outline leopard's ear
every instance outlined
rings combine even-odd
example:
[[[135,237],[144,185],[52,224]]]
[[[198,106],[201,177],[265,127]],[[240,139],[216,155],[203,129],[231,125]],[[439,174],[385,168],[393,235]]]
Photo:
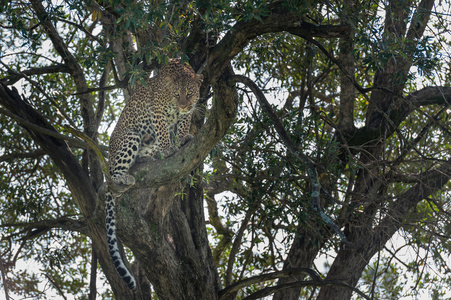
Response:
[[[202,74],[196,74],[195,76],[196,84],[197,82],[200,86],[202,84],[204,77],[204,75]]]
[[[163,79],[163,84],[167,87],[173,84],[174,82],[173,78],[169,76],[165,76]]]

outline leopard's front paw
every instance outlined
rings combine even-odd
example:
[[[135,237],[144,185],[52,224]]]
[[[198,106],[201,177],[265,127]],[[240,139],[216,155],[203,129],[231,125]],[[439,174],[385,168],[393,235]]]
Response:
[[[144,163],[152,161],[155,161],[156,159],[155,155],[151,156],[140,156],[136,159],[136,163]]]
[[[115,186],[115,189],[119,192],[124,192],[129,189],[129,188],[135,184],[135,177],[129,174],[124,174],[118,177],[113,177],[112,179]]]

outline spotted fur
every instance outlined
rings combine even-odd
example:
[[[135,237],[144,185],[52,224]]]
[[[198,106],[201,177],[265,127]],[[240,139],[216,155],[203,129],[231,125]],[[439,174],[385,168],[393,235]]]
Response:
[[[190,66],[181,63],[179,59],[171,59],[168,65],[162,67],[157,75],[147,80],[146,84],[138,87],[124,108],[110,139],[109,148],[109,164],[111,177],[114,183],[125,186],[132,186],[135,182],[135,178],[127,172],[136,160],[153,160],[159,156],[166,157],[172,154],[178,149],[177,145],[182,144],[191,137],[188,133],[191,120],[191,115],[199,96],[199,89],[204,76],[196,74]],[[131,290],[137,286],[135,280],[124,264],[119,252],[116,232],[115,209],[115,203],[118,196],[109,191],[106,194],[106,224],[108,245],[113,264],[121,277]]]

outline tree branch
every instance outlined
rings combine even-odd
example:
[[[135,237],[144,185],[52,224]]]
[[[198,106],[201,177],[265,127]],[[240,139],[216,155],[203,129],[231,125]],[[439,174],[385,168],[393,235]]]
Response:
[[[308,157],[302,153],[298,146],[292,141],[281,122],[273,110],[263,93],[253,81],[246,77],[241,75],[234,75],[229,78],[230,83],[240,82],[248,86],[252,90],[261,106],[263,107],[273,123],[275,128],[284,144],[292,154],[296,157],[305,165],[310,179],[312,190],[311,194],[312,200],[312,207],[319,215],[325,223],[329,226],[339,235],[343,242],[347,242],[346,236],[343,233],[333,221],[322,211],[320,203],[320,194],[321,188],[318,176],[314,162]]]
[[[268,287],[260,290],[244,298],[243,300],[253,300],[260,299],[264,297],[272,294],[278,291],[298,287],[302,287],[311,286],[315,287],[320,286],[339,286],[347,288],[355,292],[365,299],[370,300],[372,299],[356,288],[350,285],[340,281],[336,280],[318,279],[320,280],[302,281],[298,281],[280,284],[276,286],[272,287]]]
[[[256,209],[256,204],[258,204],[258,201],[257,201],[253,203],[253,204],[247,211],[245,216],[241,222],[240,228],[235,236],[235,239],[231,248],[229,256],[227,265],[225,285],[229,285],[232,281],[233,266],[234,266],[236,255],[240,247],[244,233],[248,226],[248,223],[253,214]]]
[[[0,108],[0,113],[5,115],[15,120],[21,125],[26,128],[46,135],[50,137],[58,138],[59,139],[70,142],[74,146],[79,147],[85,149],[89,149],[90,147],[88,144],[78,139],[72,138],[62,134],[53,129],[53,130],[42,127],[31,122],[7,110]],[[104,151],[108,150],[106,146],[101,147]]]
[[[220,260],[221,255],[229,244],[231,243],[233,235],[233,231],[229,228],[223,225],[220,217],[218,213],[218,209],[217,204],[214,198],[214,194],[208,191],[205,199],[209,215],[210,224],[215,228],[218,234],[222,235],[222,237],[218,244],[213,250],[213,258],[216,265],[218,265]]]
[[[349,70],[345,68],[345,66],[337,59],[320,43],[310,36],[303,36],[303,38],[315,45],[325,56],[339,68],[342,73],[365,98],[367,98],[366,93],[370,90],[364,88],[357,82],[352,73],[349,73]]]
[[[421,157],[422,155],[415,147],[423,138],[429,131],[432,125],[435,124],[439,124],[440,127],[444,127],[438,123],[440,115],[441,115],[448,109],[448,105],[445,106],[431,118],[428,122],[417,135],[415,138],[406,143],[406,144],[401,150],[401,152],[399,156],[393,161],[393,166],[398,166],[402,161],[403,163],[404,159],[409,152],[410,154],[410,150],[414,149],[419,155]],[[450,132],[445,128],[442,129],[449,134],[451,136]]]
[[[221,80],[212,85],[216,101],[214,101],[210,116],[194,138],[173,155],[162,160],[158,160],[144,163],[135,163],[130,169],[130,174],[135,177],[136,183],[133,188],[140,188],[160,186],[171,182],[189,174],[189,172],[199,166],[209,154],[211,150],[223,137],[233,122],[235,118],[238,106],[238,100],[235,88],[227,84],[227,77],[233,71],[228,69],[224,73]],[[203,84],[209,84],[208,82]]]
[[[406,34],[406,40],[408,41],[417,42],[423,35],[425,28],[426,30],[431,13],[432,8],[434,5],[435,0],[422,0],[418,5],[415,12],[412,17],[409,29]]]
[[[358,12],[352,8],[357,8],[355,3],[351,0],[348,0],[343,2],[343,10],[347,14],[341,19],[349,25],[351,29],[348,36],[339,40],[339,59],[342,66],[337,66],[342,69],[343,69],[340,75],[340,99],[339,108],[338,127],[343,135],[350,135],[355,130],[354,119],[354,112],[355,92],[354,88],[355,84],[355,60],[353,52],[354,47],[353,40],[355,34],[355,30],[350,24],[355,24],[358,17]],[[343,72],[344,69],[347,73]]]
[[[60,228],[64,230],[75,231],[79,232],[85,235],[90,235],[88,234],[86,222],[74,219],[67,216],[64,216],[57,219],[52,219],[42,220],[38,222],[9,223],[1,224],[0,228],[17,228],[21,227],[25,228],[20,233],[27,232],[26,236],[21,239],[26,240],[35,238],[54,228]]]
[[[124,88],[123,86],[115,85],[111,86],[105,86],[94,88],[89,88],[85,91],[74,93],[70,95],[79,95],[86,94],[99,91],[100,92],[102,92],[115,89]]]
[[[90,272],[89,287],[88,300],[96,300],[97,289],[96,288],[96,284],[97,278],[96,280],[97,274],[97,256],[94,244],[92,242],[91,249],[91,265]]]
[[[39,149],[33,151],[25,153],[21,152],[21,153],[14,152],[16,153],[10,153],[0,156],[0,162],[7,162],[12,161],[16,159],[21,159],[28,158],[35,159],[44,155],[45,155],[45,152],[43,150]]]
[[[30,0],[30,1],[35,12],[45,31],[49,37],[58,54],[61,56],[68,68],[70,73],[74,80],[78,92],[82,92],[88,90],[88,86],[81,67],[75,58],[71,53],[63,40],[59,35],[56,29],[52,23],[50,17],[44,8],[40,0]],[[95,128],[92,126],[95,121],[95,115],[90,94],[80,94],[81,106],[82,106],[81,113],[84,123],[84,130],[91,138],[95,132]]]
[[[127,71],[126,62],[127,60],[124,54],[124,49],[123,44],[124,34],[117,36],[115,25],[117,17],[114,12],[111,6],[103,7],[95,1],[89,1],[89,8],[93,13],[95,12],[99,13],[100,17],[100,21],[104,28],[107,34],[107,37],[110,43],[111,50],[115,53],[114,60],[117,67],[117,73],[116,71],[116,67],[113,65],[112,69],[114,74],[115,81],[117,86],[124,88],[128,87],[128,82],[130,78],[129,74],[126,76]],[[126,103],[128,101],[129,95],[127,91],[125,91],[124,95]]]
[[[6,300],[10,300],[11,299],[9,295],[9,284],[7,281],[6,275],[6,271],[4,265],[5,265],[4,262],[3,257],[0,257],[0,270],[5,294]]]
[[[248,286],[266,281],[282,278],[285,278],[302,275],[309,275],[313,279],[317,281],[321,280],[320,276],[313,270],[308,268],[301,268],[299,269],[288,269],[284,270],[256,276],[244,279],[229,286],[219,292],[219,299],[226,299],[233,295],[241,289]]]
[[[451,104],[451,87],[435,86],[437,87],[426,87],[412,93],[404,97],[401,97],[396,100],[390,113],[387,117],[390,121],[391,125],[386,133],[387,137],[391,135],[394,131],[407,117],[411,113],[415,110],[423,114],[425,113],[419,109],[422,106],[437,105],[445,105],[447,106]],[[385,131],[364,126],[356,130],[355,134],[347,139],[347,144],[350,146],[358,146],[370,143],[372,141],[377,139]],[[449,130],[440,124],[437,123],[444,131],[449,132]]]
[[[348,283],[353,287],[357,283],[364,269],[372,257],[379,251],[380,251],[397,230],[408,223],[407,216],[416,206],[421,201],[441,189],[444,185],[448,183],[451,176],[451,160],[449,160],[437,168],[421,174],[422,181],[414,185],[385,208],[385,216],[374,229],[370,226],[364,226],[356,227],[350,235],[353,242],[352,247],[343,247],[338,253],[328,273],[327,278],[331,280],[339,278],[345,278]],[[350,297],[349,291],[336,287],[331,287],[326,290],[322,289],[317,299],[330,299],[332,295],[339,295],[340,298],[346,298]]]
[[[403,98],[399,99],[395,106],[400,108],[393,113],[399,114],[403,121],[413,110],[417,110],[422,106],[435,105],[433,104],[441,105],[445,105],[449,106],[451,103],[451,87],[437,86],[431,87],[425,87],[420,90],[414,92]]]
[[[381,245],[385,245],[389,238],[399,229],[401,224],[405,224],[407,215],[419,202],[440,189],[451,179],[451,160],[449,160],[437,168],[417,175],[421,182],[417,183],[394,201],[387,207],[387,216],[381,220],[380,224],[374,228],[372,237],[380,239],[381,241]],[[376,242],[372,242],[373,247],[380,244]]]
[[[221,40],[218,44],[211,48],[211,51],[208,57],[207,76],[214,82],[221,73],[221,69],[229,62],[254,38],[265,33],[280,32],[285,31],[303,37],[313,37],[336,38],[348,35],[349,25],[316,25],[303,21],[303,15],[297,13],[293,13],[276,3],[269,8],[273,10],[269,15],[261,20],[253,19],[249,21],[239,21],[233,27]]]
[[[65,300],[67,300],[67,298],[64,294],[64,293],[58,285],[51,277],[49,274],[45,273],[43,273],[43,274],[55,288],[62,297]]]
[[[6,85],[12,85],[16,83],[18,81],[26,76],[35,75],[39,75],[55,73],[66,73],[70,72],[66,64],[59,64],[57,65],[45,66],[41,67],[33,68],[19,72],[15,72],[8,76],[6,76],[0,79],[0,82],[2,82]]]
[[[307,268],[302,268],[300,269],[288,269],[274,272],[245,279],[238,282],[224,289],[219,292],[219,299],[222,300],[231,299],[236,292],[245,287],[263,282],[277,279],[294,277],[302,275],[308,275],[313,279],[309,281],[298,281],[280,284],[276,286],[264,288],[244,298],[249,300],[254,299],[259,299],[272,294],[278,291],[295,287],[315,286],[321,286],[334,285],[347,287],[366,299],[371,299],[359,290],[343,282],[335,280],[327,280],[321,279],[319,275],[314,270]]]
[[[46,93],[42,86],[30,78],[29,79],[28,75],[22,73],[18,73],[29,82],[37,89],[51,102],[53,106],[57,108],[58,110],[64,117],[68,123],[75,127],[75,125],[71,118],[65,112],[48,93]],[[1,61],[0,62],[0,63],[4,65],[9,70],[13,73],[17,73],[13,70],[11,69],[5,64]]]
[[[103,44],[102,41],[92,34],[91,31],[90,31],[83,27],[83,25],[65,19],[59,18],[57,18],[58,21],[66,23],[75,27],[81,30],[82,31],[89,37],[100,45],[104,46],[104,42]],[[93,23],[91,27],[95,26],[96,23]]]

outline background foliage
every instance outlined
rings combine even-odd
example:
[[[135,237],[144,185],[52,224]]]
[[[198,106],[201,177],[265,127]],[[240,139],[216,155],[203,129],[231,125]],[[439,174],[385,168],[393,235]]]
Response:
[[[449,180],[451,174],[449,104],[451,100],[450,77],[449,1],[226,1],[18,1],[0,2],[0,82],[3,90],[17,89],[26,103],[60,134],[55,139],[64,138],[96,193],[103,181],[99,161],[80,136],[69,133],[68,126],[92,138],[106,156],[106,145],[122,108],[136,85],[142,84],[152,70],[172,57],[179,57],[207,75],[192,131],[198,131],[207,119],[215,118],[214,104],[218,102],[218,83],[236,85],[237,115],[226,135],[212,148],[197,174],[182,180],[203,191],[208,239],[220,286],[226,288],[247,278],[276,271],[308,268],[318,274],[296,273],[253,282],[234,292],[236,299],[258,299],[266,291],[277,299],[330,299],[333,294],[338,299],[414,299],[425,295],[433,299],[450,297],[451,273],[450,266],[451,236]],[[87,203],[85,208],[77,201],[67,175],[38,141],[34,132],[46,133],[38,121],[28,119],[28,123],[2,100],[0,108],[0,257],[3,294],[20,298],[46,299],[50,294],[66,299],[131,298],[109,279],[109,270],[102,270],[90,221],[102,228],[102,218],[88,213],[99,204]],[[249,77],[265,95],[291,140],[314,165],[319,178],[312,178],[304,161],[290,149],[258,95],[226,69],[230,63],[235,73]],[[312,202],[312,185],[319,179],[321,207],[347,237],[347,241],[342,240],[320,215]],[[278,285],[291,284],[295,289],[267,290]],[[351,287],[361,290],[361,294],[353,293]]]

